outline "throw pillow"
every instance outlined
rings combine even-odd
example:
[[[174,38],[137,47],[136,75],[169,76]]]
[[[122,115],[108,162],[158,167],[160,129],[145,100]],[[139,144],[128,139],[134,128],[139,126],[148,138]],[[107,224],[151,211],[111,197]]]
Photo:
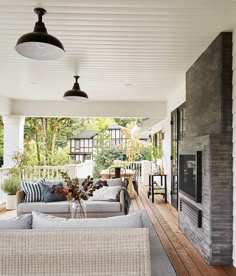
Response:
[[[45,179],[43,179],[33,183],[32,182],[28,182],[22,181],[21,184],[22,190],[24,191],[25,195],[24,202],[39,202],[43,201],[43,196],[41,188],[41,184],[44,183],[46,183]]]
[[[119,186],[119,187],[123,186],[123,183],[121,178],[115,178],[113,179],[107,179],[107,182],[108,186]]]
[[[99,189],[94,191],[93,196],[88,199],[89,200],[94,201],[94,200],[98,201],[102,200],[109,201],[117,201],[117,195],[120,189],[120,187],[119,186],[109,187],[103,186],[105,187],[103,187]]]
[[[91,228],[143,228],[142,217],[141,219],[142,213],[140,212],[135,213],[124,216],[120,216],[104,218],[98,218],[76,219],[69,219],[61,218],[41,213],[37,212],[32,212],[33,217],[32,228],[35,229],[68,229]]]
[[[61,182],[57,184],[50,185],[46,184],[49,182],[45,183],[41,183],[41,188],[43,195],[44,202],[50,202],[65,201],[66,199],[65,195],[63,194],[58,193],[54,192],[56,189],[63,189],[63,183]]]
[[[32,227],[32,215],[30,214],[26,214],[15,218],[7,219],[1,219],[0,222],[0,228],[1,230],[14,229],[31,229]]]

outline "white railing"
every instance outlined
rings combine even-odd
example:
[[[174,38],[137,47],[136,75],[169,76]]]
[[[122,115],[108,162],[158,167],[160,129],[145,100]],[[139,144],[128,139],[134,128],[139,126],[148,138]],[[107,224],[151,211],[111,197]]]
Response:
[[[2,191],[2,187],[1,189],[3,183],[6,178],[8,178],[9,169],[11,168],[0,168],[0,205],[5,202],[6,202],[6,194]]]
[[[35,166],[31,169],[26,169],[24,175],[24,179],[29,181],[30,180],[37,180],[43,178],[47,179],[48,180],[56,180],[61,179],[61,172],[65,172],[66,171],[65,166]]]
[[[73,178],[77,177],[80,178],[85,178],[89,175],[92,175],[93,171],[93,168],[92,161],[86,161],[86,162],[78,164],[70,164],[63,166],[36,166],[29,170],[26,170],[24,175],[24,179],[27,180],[36,180],[42,178],[44,178],[48,180],[58,180],[62,178],[61,173],[61,172],[65,172],[67,171],[70,177]]]
[[[141,181],[144,185],[148,185],[149,177],[150,172],[151,174],[151,161],[144,160],[140,161],[132,162],[115,160],[114,163],[114,164],[125,167],[134,171],[135,171],[135,173],[138,177],[139,181]]]
[[[129,162],[127,161],[113,161],[116,162],[114,163],[119,162],[119,165],[125,167],[127,169],[129,169],[135,171],[136,176],[141,180],[142,176],[142,161]]]

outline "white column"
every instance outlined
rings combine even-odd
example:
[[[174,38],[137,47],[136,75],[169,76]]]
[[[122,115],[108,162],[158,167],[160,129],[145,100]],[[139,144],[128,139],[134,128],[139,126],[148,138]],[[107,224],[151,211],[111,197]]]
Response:
[[[151,172],[151,168],[152,164],[151,161],[143,160],[141,161],[142,165],[142,169],[141,167],[142,173],[141,171],[142,177],[142,181],[143,185],[148,185],[149,183],[149,175]]]
[[[233,33],[233,112],[233,161],[233,254],[232,258],[233,260],[233,264],[236,268],[236,29]]]
[[[25,117],[19,116],[14,116],[3,116],[4,132],[4,161],[3,165],[6,167],[10,167],[14,165],[12,161],[12,156],[15,152],[19,151],[23,151],[24,145],[24,127]]]

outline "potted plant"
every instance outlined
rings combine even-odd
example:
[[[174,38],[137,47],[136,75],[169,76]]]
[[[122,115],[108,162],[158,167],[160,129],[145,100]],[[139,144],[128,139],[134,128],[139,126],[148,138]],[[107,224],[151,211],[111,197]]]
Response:
[[[5,179],[5,180],[3,183],[2,188],[3,192],[7,194],[6,203],[6,209],[9,210],[16,209],[16,194],[21,188],[19,182],[19,178],[15,176],[11,175],[10,174],[9,178]]]
[[[7,195],[6,202],[6,209],[9,210],[16,209],[16,193],[21,190],[20,181],[24,181],[24,174],[26,170],[30,170],[31,169],[30,164],[30,159],[29,154],[17,151],[12,156],[12,161],[14,162],[14,166],[13,167],[9,169],[8,178],[3,182],[2,189]]]

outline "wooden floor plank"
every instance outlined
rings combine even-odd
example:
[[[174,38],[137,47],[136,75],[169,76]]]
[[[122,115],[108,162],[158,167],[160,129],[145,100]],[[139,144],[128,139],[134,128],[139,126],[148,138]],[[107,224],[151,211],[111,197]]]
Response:
[[[139,207],[136,200],[133,200],[133,206],[134,210],[139,210]]]
[[[215,274],[213,275],[222,276],[229,276],[229,274],[225,271],[223,267],[219,266],[211,266],[211,267]]]
[[[236,268],[235,268],[232,266],[223,266],[223,269],[227,272],[229,276],[235,276],[236,274]]]
[[[139,207],[144,209],[145,208],[155,229],[164,249],[165,249],[166,253],[170,260],[178,276],[179,275],[183,276],[187,275],[190,275],[182,262],[175,249],[171,243],[168,238],[154,214],[149,206],[144,203],[146,202],[142,200],[142,196],[141,194],[138,198],[137,196],[137,201],[139,205]]]
[[[141,199],[143,202],[146,209],[148,204],[148,206],[149,206],[155,215],[156,218],[159,222],[170,242],[173,246],[182,262],[184,266],[190,275],[198,276],[203,275],[195,264],[194,262],[180,242],[168,224],[157,210],[153,210],[152,205],[153,205],[146,196],[146,193],[143,189],[141,192]]]

